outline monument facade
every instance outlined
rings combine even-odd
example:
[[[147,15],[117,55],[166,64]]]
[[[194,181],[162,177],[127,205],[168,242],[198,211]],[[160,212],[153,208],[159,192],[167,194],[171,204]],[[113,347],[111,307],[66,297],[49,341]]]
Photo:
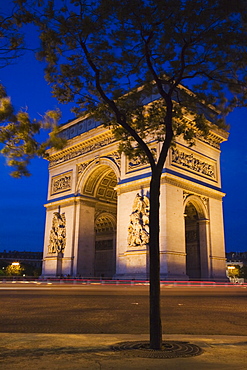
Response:
[[[91,118],[74,120],[61,127],[61,134],[69,140],[63,150],[51,150],[49,158],[49,171],[48,200],[46,206],[46,220],[42,276],[56,276],[67,275],[86,278],[95,277],[126,279],[148,279],[149,254],[148,250],[149,230],[149,196],[150,166],[137,160],[130,160],[124,155],[118,153],[118,143],[109,129],[97,124]],[[220,144],[227,139],[228,133],[212,125],[207,140],[199,137],[191,148],[181,137],[177,139],[176,146],[170,149],[162,174],[160,196],[160,247],[161,279],[176,280],[221,280],[226,278],[226,273],[222,203],[224,195],[221,190],[220,165]],[[159,155],[160,143],[152,142],[152,149]]]

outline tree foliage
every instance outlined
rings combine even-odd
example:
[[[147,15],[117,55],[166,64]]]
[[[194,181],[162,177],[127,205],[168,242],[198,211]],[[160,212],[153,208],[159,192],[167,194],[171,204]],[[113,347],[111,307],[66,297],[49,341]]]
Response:
[[[18,276],[22,275],[22,274],[24,270],[24,268],[19,264],[11,264],[6,267],[5,272],[7,276]]]
[[[176,136],[183,136],[191,145],[196,137],[207,134],[211,122],[221,128],[225,123],[225,117],[235,106],[246,106],[247,58],[245,0],[215,0],[93,0],[67,0],[43,2],[29,0],[16,0],[20,7],[18,17],[35,23],[40,29],[41,48],[38,57],[46,62],[46,79],[52,87],[54,96],[62,103],[75,102],[74,112],[79,116],[86,111],[113,129],[117,138],[121,139],[121,149],[129,156],[140,155],[150,163],[152,174],[150,184],[150,237],[149,241],[150,261],[150,332],[151,348],[160,348],[161,332],[159,304],[159,203],[160,179],[168,151]],[[154,156],[148,144],[155,139],[162,143],[158,157]]]
[[[47,111],[39,121],[35,119],[31,119],[27,111],[23,110],[16,112],[10,98],[7,94],[4,86],[0,83],[0,153],[7,158],[7,164],[14,170],[10,173],[13,177],[30,176],[28,168],[29,161],[36,156],[46,157],[48,155],[46,150],[50,147],[62,148],[66,141],[57,136],[58,130],[58,121],[61,115],[59,111]],[[17,59],[21,57],[27,48],[25,44],[25,33],[23,27],[31,20],[28,14],[19,16],[17,12],[17,6],[13,2],[0,8],[0,68],[4,68],[13,63],[17,63]],[[43,129],[48,129],[50,132],[48,139],[39,140],[39,134]]]
[[[22,39],[15,27],[31,22],[40,28],[41,47],[37,57],[47,63],[45,71],[48,83],[52,85],[53,95],[62,103],[74,102],[74,112],[78,117],[86,111],[114,129],[117,138],[122,138],[120,149],[130,156],[139,155],[144,161],[147,157],[153,169],[155,165],[154,158],[147,145],[153,138],[166,143],[164,152],[158,165],[161,170],[169,146],[174,136],[181,135],[192,144],[196,136],[208,134],[208,119],[220,127],[224,127],[226,115],[236,106],[246,104],[246,14],[244,1],[239,0],[233,4],[230,0],[164,0],[138,0],[117,2],[113,0],[68,0],[41,2],[30,0],[15,0],[20,9],[14,13],[11,19],[12,33],[20,43]],[[205,110],[204,105],[216,108]],[[190,89],[183,88],[186,84]],[[9,34],[7,39],[12,40]]]
[[[128,124],[133,127],[138,134],[143,136],[143,130],[153,131],[157,129],[160,136],[164,135],[165,129],[160,124],[164,118],[164,111],[157,119],[157,108],[151,120],[143,107],[146,99],[152,94],[162,99],[161,106],[166,106],[170,97],[179,104],[174,105],[172,113],[175,120],[183,117],[184,109],[198,113],[198,102],[216,106],[218,114],[211,117],[217,125],[234,106],[246,104],[246,94],[246,14],[243,1],[240,0],[233,4],[230,0],[213,0],[186,1],[182,0],[150,1],[137,0],[117,2],[113,0],[91,1],[71,1],[69,5],[67,1],[59,1],[60,7],[53,1],[49,1],[47,6],[37,10],[29,9],[35,22],[40,26],[41,50],[38,57],[47,61],[46,78],[53,88],[53,93],[62,103],[75,102],[74,110],[78,115],[87,110],[106,115],[105,120],[114,126],[114,115],[108,113],[110,104],[113,111],[123,115]],[[193,118],[196,125],[203,130],[202,120],[198,123],[196,114]],[[174,134],[187,131],[182,125],[178,130],[175,126]],[[193,94],[181,88],[182,83],[192,89]],[[26,0],[23,14],[29,14]],[[106,111],[103,106],[107,105]]]
[[[244,278],[246,282],[247,280],[247,265],[243,265],[240,269],[239,276],[240,278]]]
[[[8,12],[3,10],[9,6],[6,6],[1,9],[0,7],[0,68],[6,67],[8,65],[16,61],[16,58],[23,54],[24,40],[23,35],[20,29],[20,23],[18,19],[14,14],[14,10]]]
[[[10,99],[2,85],[0,85],[0,144],[1,142],[0,153],[7,158],[7,164],[14,170],[10,173],[14,177],[29,176],[30,174],[28,167],[30,160],[36,156],[47,157],[47,149],[52,146],[60,149],[65,145],[65,140],[61,138],[57,135],[58,131],[58,122],[60,118],[60,111],[48,111],[39,121],[35,119],[31,119],[26,111],[21,110],[16,113]],[[49,129],[50,133],[48,138],[40,141],[38,135],[42,129]]]

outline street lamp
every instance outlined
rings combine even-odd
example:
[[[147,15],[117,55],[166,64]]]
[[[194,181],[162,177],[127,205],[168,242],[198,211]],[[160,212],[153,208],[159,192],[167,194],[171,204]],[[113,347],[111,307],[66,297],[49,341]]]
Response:
[[[15,266],[19,266],[21,264],[18,262],[12,262],[12,264],[10,265]]]

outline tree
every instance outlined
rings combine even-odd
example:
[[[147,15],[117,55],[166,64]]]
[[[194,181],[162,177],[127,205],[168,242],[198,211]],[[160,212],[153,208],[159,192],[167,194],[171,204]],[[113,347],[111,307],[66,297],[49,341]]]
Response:
[[[18,276],[22,275],[22,274],[24,270],[24,268],[18,263],[12,263],[12,264],[7,266],[5,271],[7,276]]]
[[[246,282],[247,278],[247,265],[243,265],[240,269],[239,273],[239,277],[245,279]]]
[[[239,278],[240,276],[240,272],[241,270],[239,265],[235,265],[233,266],[228,266],[228,276],[231,278]]]
[[[13,14],[5,12],[0,9],[0,68],[6,67],[8,65],[16,61],[16,57],[17,58],[22,55],[23,51],[24,44],[23,35],[21,31],[20,33],[19,23],[18,19]]]
[[[150,346],[154,349],[161,349],[162,331],[160,316],[159,207],[160,179],[169,147],[175,143],[175,137],[181,135],[192,145],[197,136],[207,136],[210,123],[224,129],[225,117],[234,107],[246,105],[247,78],[246,71],[247,58],[246,41],[246,19],[245,1],[239,0],[233,3],[229,0],[126,0],[119,2],[112,0],[75,0],[58,2],[51,0],[45,5],[32,1],[19,0],[20,9],[18,16],[28,18],[40,28],[41,49],[37,57],[46,61],[46,79],[52,86],[54,95],[62,103],[75,102],[74,112],[79,116],[86,111],[112,129],[117,138],[121,140],[120,149],[129,156],[140,156],[143,161],[147,160],[151,167],[150,196],[150,233],[149,242],[150,264]],[[153,139],[162,143],[159,157],[155,158],[148,145]],[[184,117],[190,116],[189,124]]]
[[[19,112],[15,112],[13,105],[3,86],[0,83],[0,142],[2,146],[0,153],[6,157],[8,165],[14,169],[11,173],[12,177],[31,176],[27,166],[33,158],[37,156],[42,157],[48,157],[47,149],[52,146],[60,150],[65,144],[66,140],[57,136],[59,130],[58,127],[58,122],[60,118],[60,111],[47,111],[40,121],[30,118],[28,112],[20,110]],[[47,139],[39,140],[38,135],[42,129],[48,129],[50,133]]]
[[[51,146],[62,148],[65,143],[65,140],[57,136],[58,130],[58,122],[61,116],[59,111],[47,111],[39,121],[35,119],[31,119],[27,111],[22,111],[16,112],[10,98],[7,94],[4,86],[0,83],[0,153],[6,157],[8,165],[13,168],[11,175],[14,177],[29,176],[28,165],[34,156],[47,157],[47,149]],[[12,10],[5,5],[4,9],[0,9],[0,68],[4,68],[11,64],[15,63],[23,54],[27,49],[25,42],[25,33],[22,26],[29,22],[28,14],[24,15],[20,18],[16,12],[15,14],[16,6]],[[38,135],[44,129],[51,131],[47,139],[39,140]]]

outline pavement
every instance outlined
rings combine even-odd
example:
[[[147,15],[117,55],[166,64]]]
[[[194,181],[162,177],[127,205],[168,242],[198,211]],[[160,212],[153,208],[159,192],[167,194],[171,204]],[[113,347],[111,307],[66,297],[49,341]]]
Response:
[[[240,370],[247,370],[247,336],[225,336],[221,335],[209,336],[187,335],[163,335],[163,340],[172,343],[173,341],[184,342],[198,346],[202,349],[202,353],[193,357],[173,358],[146,358],[141,355],[137,357],[136,350],[124,351],[114,351],[111,346],[121,342],[132,341],[147,341],[150,336],[143,334],[139,335],[119,334],[112,335],[106,334],[42,334],[0,333],[0,370],[47,370],[126,370],[133,369],[144,370],[160,369],[177,370],[225,370],[229,369]]]

